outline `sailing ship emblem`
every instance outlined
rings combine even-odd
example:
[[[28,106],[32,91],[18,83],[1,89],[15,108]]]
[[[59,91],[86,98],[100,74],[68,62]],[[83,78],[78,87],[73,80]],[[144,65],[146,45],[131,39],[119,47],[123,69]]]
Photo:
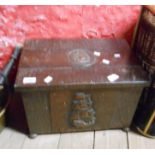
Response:
[[[93,107],[93,103],[90,95],[88,94],[86,94],[82,92],[77,92],[79,93],[76,93],[74,98],[72,102],[72,106],[71,109],[72,107],[71,118],[71,123],[74,127],[79,128],[88,127],[94,125],[96,120],[95,111]]]

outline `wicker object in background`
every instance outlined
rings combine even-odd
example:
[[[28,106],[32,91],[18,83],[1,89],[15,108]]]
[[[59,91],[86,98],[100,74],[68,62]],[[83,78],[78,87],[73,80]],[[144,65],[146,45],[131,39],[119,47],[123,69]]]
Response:
[[[141,16],[140,18],[138,27],[135,39],[133,46],[133,48],[136,53],[138,57],[141,61],[144,68],[151,74],[155,71],[155,17],[150,11],[145,8],[143,8],[142,11]]]
[[[133,125],[137,128],[138,132],[147,137],[151,138],[155,138],[155,17],[150,11],[145,8],[143,8],[141,14],[137,31],[133,46],[133,48],[136,54],[140,60],[144,68],[149,72],[151,81],[150,87],[144,90],[140,100],[133,121]]]

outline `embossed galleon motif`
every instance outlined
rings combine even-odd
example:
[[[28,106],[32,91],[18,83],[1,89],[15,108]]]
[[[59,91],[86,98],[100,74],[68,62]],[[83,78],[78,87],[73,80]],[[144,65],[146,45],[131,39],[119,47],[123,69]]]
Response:
[[[71,119],[71,123],[74,127],[78,128],[82,128],[91,126],[95,124],[95,120],[96,120],[95,114],[96,114],[94,109],[93,107],[93,103],[91,98],[89,94],[86,94],[82,92],[77,92],[79,93],[76,93],[74,98],[72,102],[72,106]]]

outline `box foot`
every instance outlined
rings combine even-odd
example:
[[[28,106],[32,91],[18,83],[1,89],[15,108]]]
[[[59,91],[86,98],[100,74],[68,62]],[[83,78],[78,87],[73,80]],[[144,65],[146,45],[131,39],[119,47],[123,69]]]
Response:
[[[31,139],[33,139],[37,137],[39,135],[32,133],[34,134],[30,134],[29,137]]]
[[[125,132],[129,132],[130,130],[130,128],[128,127],[124,128],[121,129]]]

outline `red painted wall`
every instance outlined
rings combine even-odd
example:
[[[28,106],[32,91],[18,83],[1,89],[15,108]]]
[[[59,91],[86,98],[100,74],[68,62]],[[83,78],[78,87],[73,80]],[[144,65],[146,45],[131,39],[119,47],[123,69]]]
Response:
[[[121,38],[126,38],[130,42],[134,27],[140,12],[140,6],[0,6],[0,69],[4,67],[4,66],[8,61],[14,46],[19,43],[23,43],[25,39],[34,38],[114,38],[112,37]]]

